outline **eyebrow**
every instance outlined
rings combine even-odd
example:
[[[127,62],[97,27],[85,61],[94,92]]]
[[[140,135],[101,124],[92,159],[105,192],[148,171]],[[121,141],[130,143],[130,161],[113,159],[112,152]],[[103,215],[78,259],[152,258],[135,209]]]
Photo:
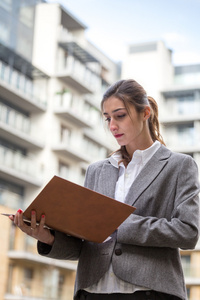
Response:
[[[126,109],[124,106],[123,108],[119,108],[112,111],[112,113],[114,113],[118,111]],[[108,115],[108,113],[104,112],[103,115]]]

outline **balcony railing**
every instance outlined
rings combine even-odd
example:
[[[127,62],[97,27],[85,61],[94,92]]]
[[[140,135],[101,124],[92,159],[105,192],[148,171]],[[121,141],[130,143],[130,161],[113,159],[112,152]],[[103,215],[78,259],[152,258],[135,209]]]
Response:
[[[83,142],[73,141],[73,140],[69,138],[70,139],[62,140],[61,141],[56,143],[54,147],[53,145],[53,151],[63,156],[67,156],[72,159],[79,162],[84,162],[89,163],[90,161],[90,157],[86,151]]]
[[[19,207],[23,209],[23,197],[18,194],[15,193],[4,189],[0,188],[0,205],[2,205],[11,208],[15,210],[19,208]]]
[[[31,149],[42,149],[43,147],[43,138],[41,134],[36,136],[37,131],[33,123],[29,117],[10,107],[1,102],[0,103],[0,136],[5,139],[10,140],[11,142],[24,148]],[[34,135],[32,132],[35,132],[35,137]]]
[[[198,279],[200,283],[200,269],[198,264],[196,265],[188,264],[190,265],[186,264],[183,263],[182,265],[183,267],[184,276],[187,278],[194,279]]]
[[[43,99],[41,95],[41,89],[37,88],[36,84],[27,77],[21,73],[16,70],[14,70],[8,65],[0,61],[0,81],[2,81],[9,85],[9,89],[12,88],[19,91],[20,92],[26,97],[30,98],[32,102],[33,102],[37,105],[41,105],[46,108],[46,100]]]
[[[78,90],[79,90],[80,93],[92,93],[96,90],[99,90],[99,87],[101,83],[100,78],[99,76],[98,76],[73,56],[69,56],[66,61],[67,62],[63,61],[62,62],[58,71],[57,76],[64,80],[74,88]]]
[[[47,300],[57,300],[72,299],[73,297],[73,283],[72,279],[70,284],[65,283],[61,285],[56,281],[55,283],[55,278],[50,278],[51,273],[50,271],[47,277],[47,274],[45,273],[43,278],[29,279],[25,278],[20,281],[14,283],[14,280],[9,283],[8,290],[6,294],[4,299],[9,299],[16,300],[23,299],[30,300],[34,299],[43,300],[49,299]],[[9,280],[11,280],[10,277]]]
[[[21,131],[21,132],[28,133],[26,134],[30,133],[30,127],[31,125],[30,118],[17,111],[16,110],[9,107],[2,103],[0,103],[0,121],[1,121]]]
[[[175,151],[181,151],[182,153],[181,149],[183,149],[183,151],[192,152],[199,151],[200,147],[200,137],[196,128],[192,127],[186,127],[182,130],[179,131],[177,127],[173,126],[168,126],[170,127],[165,126],[163,130],[163,136],[165,137],[165,141],[168,147],[171,148]]]
[[[76,97],[74,97],[71,93],[67,93],[62,95],[58,94],[55,97],[55,113],[73,122],[77,125],[83,127],[88,127],[92,128],[95,125],[99,124],[100,115],[98,111],[93,107],[84,102],[84,100],[80,98]]]
[[[29,175],[33,178],[41,178],[41,175],[39,171],[39,168],[35,162],[33,158],[33,160],[29,157],[24,155],[19,151],[15,151],[11,149],[4,146],[0,145],[0,165],[3,167],[9,168],[25,175]]]

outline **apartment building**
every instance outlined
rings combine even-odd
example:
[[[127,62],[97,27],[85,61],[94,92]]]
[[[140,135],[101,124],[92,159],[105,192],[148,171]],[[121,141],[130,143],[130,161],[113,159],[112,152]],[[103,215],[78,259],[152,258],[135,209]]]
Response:
[[[25,209],[51,178],[56,175],[82,185],[86,169],[89,163],[104,158],[117,146],[109,141],[109,134],[103,127],[100,109],[100,103],[102,94],[108,86],[117,79],[117,66],[85,38],[86,26],[68,11],[58,4],[49,4],[44,1],[30,0],[26,1],[0,0],[0,7],[0,212],[13,213],[19,208]],[[72,299],[73,289],[77,262],[61,261],[41,257],[36,252],[36,240],[26,236],[14,226],[8,218],[0,216],[0,224],[1,228],[0,237],[1,244],[0,251],[1,264],[0,269],[1,278],[0,283],[0,299]]]
[[[163,126],[163,133],[167,146],[175,151],[185,153],[192,156],[195,160],[200,168],[200,92],[200,64],[196,65],[176,66],[174,68],[174,79],[173,86],[161,90],[161,103],[162,108],[161,113],[161,119]],[[182,251],[181,254],[187,287],[188,295],[190,300],[196,300],[200,298],[200,239],[194,251]]]
[[[165,45],[162,41],[157,41],[151,43],[133,44],[128,47],[126,56],[122,64],[122,78],[133,78],[139,82],[146,90],[148,95],[154,97],[158,103],[159,107],[162,134],[167,145],[171,150],[191,155],[195,160],[200,168],[200,78],[200,65],[173,66],[172,61],[172,52]],[[189,300],[198,300],[200,297],[200,240],[194,251],[181,251],[181,255]]]

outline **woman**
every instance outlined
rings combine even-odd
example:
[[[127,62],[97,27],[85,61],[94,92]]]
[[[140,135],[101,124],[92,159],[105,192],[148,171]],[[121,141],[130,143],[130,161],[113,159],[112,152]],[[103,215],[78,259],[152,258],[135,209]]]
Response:
[[[147,95],[143,88],[135,80],[120,80],[109,88],[103,97],[101,106],[104,117],[112,134],[120,145],[120,149],[112,154],[109,158],[90,165],[86,173],[85,186],[91,189],[136,207],[136,211],[126,219],[112,235],[108,241],[98,244],[81,240],[56,231],[52,232],[43,228],[46,216],[42,215],[40,226],[36,226],[36,213],[32,212],[31,228],[23,222],[23,214],[20,209],[15,215],[14,222],[20,229],[38,240],[38,252],[42,255],[59,259],[79,260],[76,279],[74,299],[142,300],[146,299],[163,300],[187,299],[180,257],[179,248],[186,249],[193,249],[197,243],[199,226],[199,201],[198,197],[199,189],[197,166],[193,159],[189,156],[172,152],[166,148],[159,131],[158,113],[156,101]]]

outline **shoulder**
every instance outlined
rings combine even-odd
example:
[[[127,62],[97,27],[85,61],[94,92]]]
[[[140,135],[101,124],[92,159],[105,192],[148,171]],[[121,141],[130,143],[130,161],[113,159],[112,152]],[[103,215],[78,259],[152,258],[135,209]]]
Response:
[[[167,157],[170,163],[175,166],[179,165],[179,167],[184,166],[189,166],[187,167],[194,166],[194,168],[197,168],[197,164],[192,156],[183,153],[175,152],[167,148],[166,146],[162,145],[161,146],[158,151],[160,156],[165,156],[166,154],[166,159]]]
[[[93,189],[94,185],[95,187],[96,182],[98,179],[100,175],[102,168],[106,165],[111,165],[111,164],[108,158],[101,160],[93,163],[89,165],[86,171],[85,180],[84,186],[85,184],[85,186]]]
[[[89,165],[87,169],[90,170],[95,170],[101,168],[102,168],[102,166],[106,164],[110,164],[109,158],[104,159],[99,161],[97,161]]]

